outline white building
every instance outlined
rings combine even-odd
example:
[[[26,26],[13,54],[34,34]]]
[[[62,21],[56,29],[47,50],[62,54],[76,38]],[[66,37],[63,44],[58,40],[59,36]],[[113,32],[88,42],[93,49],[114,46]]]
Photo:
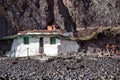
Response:
[[[60,31],[56,31],[40,30],[31,30],[27,31],[23,31],[19,33],[16,35],[9,37],[6,38],[12,38],[14,39],[11,47],[11,51],[9,52],[7,52],[6,56],[11,57],[18,57],[33,56],[41,55],[52,56],[56,56],[62,53],[65,54],[63,53],[78,52],[79,46],[77,43],[77,41],[73,41],[67,40],[64,38],[60,38],[61,36],[66,37],[64,36],[69,36],[69,34],[64,34],[64,33]]]

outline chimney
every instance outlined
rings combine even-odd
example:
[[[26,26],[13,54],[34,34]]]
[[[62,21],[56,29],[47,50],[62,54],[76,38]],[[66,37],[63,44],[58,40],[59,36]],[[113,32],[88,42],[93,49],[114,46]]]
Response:
[[[53,29],[52,25],[48,25],[47,28],[49,31],[52,31]]]
[[[54,24],[52,25],[48,25],[47,28],[49,31],[53,31],[51,30],[55,31],[56,29],[55,25]]]

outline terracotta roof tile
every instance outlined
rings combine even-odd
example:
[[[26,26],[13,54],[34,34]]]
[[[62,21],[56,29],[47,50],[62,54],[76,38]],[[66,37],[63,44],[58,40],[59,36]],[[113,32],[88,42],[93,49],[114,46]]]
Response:
[[[32,33],[63,33],[63,30],[58,30],[52,31],[54,30],[50,31],[52,30],[29,30],[25,31],[21,31],[17,34],[21,34]]]

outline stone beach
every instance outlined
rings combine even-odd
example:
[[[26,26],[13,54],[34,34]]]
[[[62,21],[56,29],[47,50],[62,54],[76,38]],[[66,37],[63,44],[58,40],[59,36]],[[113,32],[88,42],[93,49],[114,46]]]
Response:
[[[74,57],[76,56],[63,57],[59,57],[49,58],[48,60],[42,61],[38,59],[32,58],[9,58],[5,59],[1,58],[0,63],[0,80],[120,80],[120,58],[118,57],[106,57],[100,58],[97,56],[87,56],[83,55],[85,56],[80,56]]]

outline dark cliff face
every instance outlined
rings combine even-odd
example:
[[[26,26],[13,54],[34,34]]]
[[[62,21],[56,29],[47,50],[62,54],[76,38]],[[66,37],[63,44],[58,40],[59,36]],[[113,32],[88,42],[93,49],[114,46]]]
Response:
[[[55,23],[63,29],[69,31],[74,31],[78,28],[97,27],[110,27],[108,26],[118,27],[120,24],[120,0],[0,0],[0,38],[5,36],[17,33],[18,31],[32,29],[45,29],[47,25],[47,24],[51,24]]]

